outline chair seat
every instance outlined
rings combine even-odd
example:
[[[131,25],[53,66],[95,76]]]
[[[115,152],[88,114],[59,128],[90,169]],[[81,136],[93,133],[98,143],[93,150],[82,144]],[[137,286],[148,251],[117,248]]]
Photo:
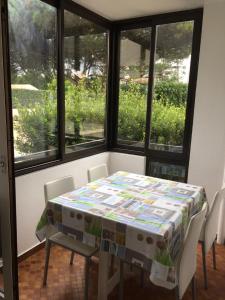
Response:
[[[99,250],[98,249],[87,245],[81,242],[76,240],[71,237],[60,232],[57,232],[57,233],[49,237],[48,240],[56,244],[68,249],[81,255],[86,257],[90,257]]]

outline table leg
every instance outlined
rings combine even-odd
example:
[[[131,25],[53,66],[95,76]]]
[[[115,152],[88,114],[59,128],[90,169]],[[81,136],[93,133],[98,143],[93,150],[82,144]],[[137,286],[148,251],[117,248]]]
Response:
[[[108,275],[109,271],[108,265],[109,267],[110,254],[106,252],[100,251],[99,254],[99,258],[98,283],[98,300],[107,300],[108,293],[107,292],[107,288],[109,273]]]
[[[118,263],[118,269],[110,278],[109,275],[109,264],[111,261],[111,256],[109,253],[100,251],[99,256],[99,265],[98,284],[98,300],[107,300],[108,296],[116,285],[118,285],[120,278],[120,268]]]

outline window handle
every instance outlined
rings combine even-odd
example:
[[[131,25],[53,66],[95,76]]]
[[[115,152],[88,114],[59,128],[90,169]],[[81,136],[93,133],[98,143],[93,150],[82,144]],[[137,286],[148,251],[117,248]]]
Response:
[[[2,156],[0,156],[0,169],[1,173],[5,173],[6,169],[6,162],[4,157]]]

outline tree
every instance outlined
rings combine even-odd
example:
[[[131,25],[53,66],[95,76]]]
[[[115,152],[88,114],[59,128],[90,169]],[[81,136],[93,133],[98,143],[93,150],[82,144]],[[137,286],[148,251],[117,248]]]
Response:
[[[8,4],[9,6],[9,29],[11,74],[13,83],[29,83],[41,89],[46,88],[48,83],[55,74],[56,72],[56,47],[55,43],[56,39],[56,9],[40,1],[16,0],[9,0]]]

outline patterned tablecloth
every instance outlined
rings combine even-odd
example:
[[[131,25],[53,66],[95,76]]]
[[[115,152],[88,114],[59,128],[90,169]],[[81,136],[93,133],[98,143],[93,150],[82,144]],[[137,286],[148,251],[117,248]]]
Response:
[[[36,234],[40,241],[44,239],[50,223],[59,230],[89,245],[100,246],[102,251],[106,251],[119,257],[126,261],[140,266],[150,272],[150,279],[156,284],[172,289],[176,283],[174,268],[184,237],[188,223],[192,215],[200,210],[205,200],[205,193],[202,187],[134,174],[120,171],[107,178],[98,180],[78,189],[49,201],[48,205],[44,211],[37,227]]]

